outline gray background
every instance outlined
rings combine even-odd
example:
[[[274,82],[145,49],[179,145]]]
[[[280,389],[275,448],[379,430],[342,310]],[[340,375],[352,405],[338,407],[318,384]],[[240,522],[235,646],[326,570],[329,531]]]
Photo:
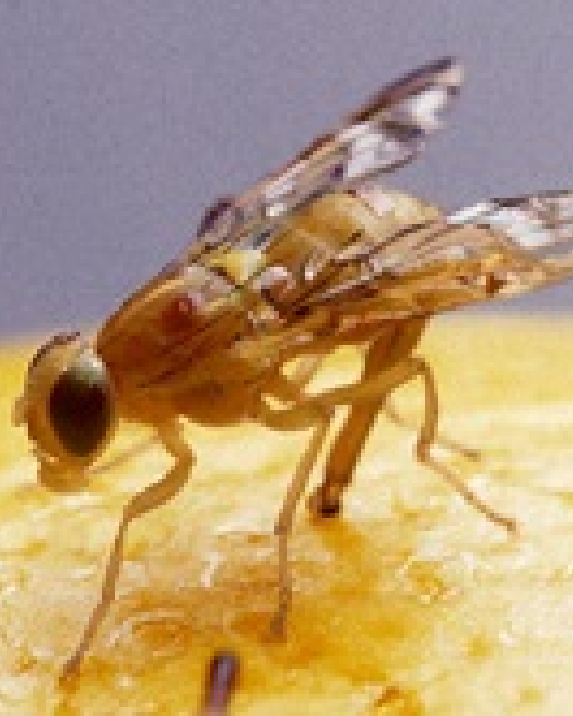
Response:
[[[432,141],[422,159],[391,178],[391,182],[451,208],[480,199],[573,185],[572,108],[573,2],[543,0],[451,2],[444,0],[279,0],[129,0],[0,0],[0,337],[54,329],[104,317],[128,293],[178,253],[192,235],[204,207],[221,194],[236,192],[278,165],[384,83],[425,62],[449,53],[459,56],[467,67],[466,85],[445,132]],[[573,288],[542,292],[512,307],[571,309]]]

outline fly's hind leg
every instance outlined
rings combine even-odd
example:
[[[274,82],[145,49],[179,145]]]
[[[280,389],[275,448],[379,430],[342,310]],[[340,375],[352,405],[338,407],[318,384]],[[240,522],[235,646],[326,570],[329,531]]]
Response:
[[[337,436],[328,456],[325,468],[325,476],[322,482],[307,500],[307,505],[311,513],[322,518],[336,517],[342,509],[342,495],[352,481],[355,467],[359,459],[368,436],[376,419],[384,404],[384,400],[374,403],[363,403],[352,406],[346,421]]]
[[[380,412],[384,410],[389,395],[398,386],[389,384],[386,392],[373,395],[371,400],[358,402],[350,406],[350,411],[330,450],[325,467],[323,481],[308,500],[308,507],[314,515],[325,518],[338,515],[342,507],[342,495],[352,480],[355,468],[362,452],[368,436]],[[362,383],[384,372],[408,358],[421,337],[425,323],[423,319],[413,319],[399,324],[390,324],[371,344],[366,351],[362,376]]]
[[[479,451],[475,449],[462,444],[439,432],[435,436],[433,444],[438,445],[453,453],[457,453],[467,459],[477,462],[481,460],[481,455]],[[392,401],[387,399],[383,407],[384,413],[388,420],[398,427],[417,431],[418,427],[414,422],[409,420],[398,413]]]
[[[77,671],[85,654],[91,645],[97,629],[105,617],[115,596],[116,585],[123,558],[123,551],[127,529],[130,523],[137,518],[164,504],[178,494],[188,479],[194,459],[191,451],[181,435],[179,423],[158,430],[158,436],[166,448],[176,459],[176,463],[166,475],[134,496],[126,506],[121,520],[107,565],[100,599],[93,611],[78,646],[73,654],[64,665],[62,673],[63,679],[73,676]]]
[[[424,382],[425,400],[424,420],[418,438],[415,449],[416,457],[421,464],[430,468],[438,474],[460,494],[467,502],[493,522],[503,527],[509,532],[516,532],[517,524],[515,519],[501,514],[492,508],[470,489],[456,472],[434,458],[431,454],[431,448],[434,443],[438,418],[438,403],[435,383],[431,369],[425,361],[420,360],[420,374]]]
[[[353,434],[349,431],[347,435],[355,440],[346,454],[346,467],[353,462],[357,453],[356,444],[361,448],[371,421],[375,419],[375,408],[379,408],[393,391],[401,385],[419,376],[423,378],[425,393],[425,412],[416,447],[416,456],[420,463],[431,468],[445,479],[470,504],[493,522],[513,533],[516,529],[516,520],[499,514],[479,498],[454,471],[442,464],[431,455],[431,449],[435,442],[438,417],[438,406],[436,389],[432,373],[426,362],[416,357],[409,356],[377,374],[365,377],[357,384],[332,390],[318,396],[308,399],[326,407],[332,404],[353,406],[350,416],[354,421],[346,423],[357,431]],[[311,498],[311,508],[321,514],[329,514],[329,510],[339,510],[341,494],[349,482],[348,472],[341,472],[342,477],[331,478],[328,474],[325,480]],[[329,464],[333,459],[333,451],[341,444],[339,455],[345,456],[343,444],[337,443],[329,455]]]
[[[388,419],[400,428],[414,429],[418,427],[401,416],[386,397],[375,403],[361,403],[353,406],[330,451],[325,469],[325,479],[308,500],[308,506],[312,513],[323,518],[337,516],[341,510],[343,493],[351,483],[355,469],[370,433],[380,413],[385,414]],[[456,452],[471,460],[479,460],[479,453],[456,442],[438,433],[433,441],[452,452]]]
[[[398,386],[394,385],[388,388],[388,393],[377,396],[366,402],[358,402],[352,406],[344,424],[336,437],[327,459],[324,479],[308,501],[309,510],[317,516],[324,518],[336,516],[340,513],[342,506],[342,495],[350,484],[367,439],[379,415],[383,412],[389,420],[398,426],[409,429],[417,429],[417,426],[403,418],[396,410],[390,401],[390,395]],[[378,375],[408,358],[421,333],[422,325],[411,321],[389,344],[385,335],[369,347],[365,357],[363,381]],[[452,452],[456,452],[469,459],[479,460],[479,453],[456,442],[441,434],[434,434],[434,443],[438,444]]]

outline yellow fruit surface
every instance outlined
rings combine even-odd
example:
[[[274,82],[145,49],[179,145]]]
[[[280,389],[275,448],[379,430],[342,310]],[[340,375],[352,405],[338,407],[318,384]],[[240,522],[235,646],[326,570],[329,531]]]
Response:
[[[189,426],[186,432],[199,458],[188,486],[175,500],[135,524],[130,532],[116,600],[74,684],[58,686],[58,669],[75,646],[98,595],[105,562],[124,503],[138,490],[161,475],[170,462],[159,448],[152,448],[97,477],[85,492],[65,496],[50,494],[35,482],[35,465],[25,431],[10,426],[11,403],[21,389],[33,345],[3,345],[0,355],[0,715],[197,714],[206,666],[216,648],[235,649],[241,661],[241,679],[228,713],[245,716],[320,715],[412,715],[571,714],[573,697],[573,319],[465,316],[436,320],[429,328],[420,350],[434,367],[440,393],[442,433],[482,452],[478,464],[438,448],[434,454],[458,470],[477,493],[499,512],[517,517],[520,534],[511,538],[469,506],[432,472],[415,464],[412,453],[415,433],[379,421],[364,451],[341,518],[317,524],[300,508],[291,541],[293,603],[285,642],[269,641],[268,628],[277,600],[277,560],[273,523],[308,433],[276,433],[249,425],[217,430]],[[314,384],[316,388],[349,379],[358,367],[358,355],[345,349],[329,360]],[[401,389],[395,400],[402,414],[419,423],[422,406],[420,383]],[[123,427],[111,450],[115,455],[141,436],[134,427]]]

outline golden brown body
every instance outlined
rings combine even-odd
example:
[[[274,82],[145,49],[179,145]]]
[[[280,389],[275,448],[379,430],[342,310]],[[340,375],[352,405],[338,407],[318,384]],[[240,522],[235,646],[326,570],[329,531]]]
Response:
[[[327,262],[344,251],[365,251],[387,236],[413,223],[438,216],[438,212],[419,201],[397,193],[387,192],[388,212],[382,216],[363,199],[349,194],[333,194],[323,197],[290,220],[268,252],[257,252],[256,262],[251,251],[212,253],[203,267],[178,267],[157,286],[153,284],[106,323],[96,338],[95,349],[110,371],[120,411],[125,417],[155,424],[178,413],[206,425],[230,425],[242,420],[259,420],[260,403],[266,396],[284,400],[288,387],[282,371],[285,364],[303,354],[321,356],[344,344],[366,345],[376,342],[391,356],[390,347],[411,320],[393,320],[379,313],[374,298],[380,290],[372,283],[366,297],[358,296],[339,311],[335,302],[319,311],[304,310],[313,296],[356,280],[365,270],[360,261],[331,266]],[[243,287],[242,303],[236,304],[229,300],[238,285]]]

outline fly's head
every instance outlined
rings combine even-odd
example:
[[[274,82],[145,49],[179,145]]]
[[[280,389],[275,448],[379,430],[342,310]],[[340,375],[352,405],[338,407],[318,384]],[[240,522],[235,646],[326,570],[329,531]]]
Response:
[[[39,349],[29,365],[24,392],[14,405],[13,420],[14,425],[25,424],[39,464],[38,480],[53,491],[70,492],[82,489],[87,483],[88,469],[108,444],[116,424],[113,387],[106,366],[93,350],[76,334],[56,335]]]

